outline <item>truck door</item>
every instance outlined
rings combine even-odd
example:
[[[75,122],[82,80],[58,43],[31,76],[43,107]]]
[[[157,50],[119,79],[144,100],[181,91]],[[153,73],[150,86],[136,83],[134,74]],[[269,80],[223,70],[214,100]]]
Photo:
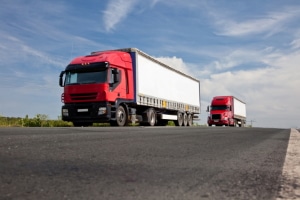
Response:
[[[126,81],[124,76],[125,74],[123,69],[114,68],[110,68],[109,77],[109,90],[111,94],[110,96],[112,97],[111,101],[115,101],[118,98],[126,98]]]

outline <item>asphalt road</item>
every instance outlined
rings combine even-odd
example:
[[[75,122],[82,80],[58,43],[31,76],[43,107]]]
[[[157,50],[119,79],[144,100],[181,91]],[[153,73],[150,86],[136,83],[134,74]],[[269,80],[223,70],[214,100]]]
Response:
[[[214,127],[207,128],[191,127],[187,128],[169,127],[133,127],[117,128],[103,127],[97,128],[92,127],[88,128],[0,128],[0,199],[107,199],[249,199],[276,199],[279,190],[282,171],[290,135],[290,129],[236,128]]]

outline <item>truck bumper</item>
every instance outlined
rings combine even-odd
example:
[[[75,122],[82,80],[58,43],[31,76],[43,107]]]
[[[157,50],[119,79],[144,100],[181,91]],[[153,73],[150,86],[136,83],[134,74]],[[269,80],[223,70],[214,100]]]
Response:
[[[88,103],[86,104],[66,104],[62,106],[61,115],[62,113],[62,120],[64,121],[79,122],[92,123],[96,123],[109,122],[111,117],[111,109],[110,104],[104,103]]]
[[[220,120],[209,120],[208,122],[209,126],[214,125],[218,126],[227,125],[231,125],[229,121],[230,120],[222,120],[218,119]]]

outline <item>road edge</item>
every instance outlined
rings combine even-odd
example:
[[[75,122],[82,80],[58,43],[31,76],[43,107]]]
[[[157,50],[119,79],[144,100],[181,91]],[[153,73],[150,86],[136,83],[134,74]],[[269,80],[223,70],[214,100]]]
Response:
[[[285,160],[282,172],[282,176],[281,181],[280,190],[277,197],[277,200],[288,199],[300,199],[300,132],[299,132],[295,129],[291,129],[289,141]]]

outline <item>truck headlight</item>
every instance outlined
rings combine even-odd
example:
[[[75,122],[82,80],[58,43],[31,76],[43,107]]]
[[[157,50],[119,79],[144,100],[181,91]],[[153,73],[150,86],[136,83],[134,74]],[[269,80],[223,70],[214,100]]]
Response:
[[[107,109],[105,108],[107,107],[100,107],[98,111],[98,115],[101,115],[106,114]]]
[[[65,116],[69,116],[68,111],[68,109],[62,109],[62,115]]]
[[[228,120],[228,117],[225,117],[222,119],[227,120]]]

